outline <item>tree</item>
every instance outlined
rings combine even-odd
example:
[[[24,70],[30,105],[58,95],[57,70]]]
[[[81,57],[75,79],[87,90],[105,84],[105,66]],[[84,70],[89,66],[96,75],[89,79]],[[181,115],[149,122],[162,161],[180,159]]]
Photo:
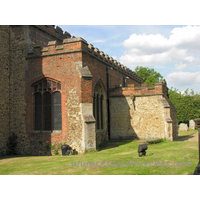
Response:
[[[169,95],[169,99],[175,107],[176,109],[176,113],[178,120],[179,123],[183,122],[184,123],[188,123],[189,121],[189,120],[197,118],[200,116],[200,95],[198,94],[194,94],[194,92],[195,91],[191,90],[190,94],[188,88],[182,95],[181,93],[178,89],[170,87],[172,88],[168,90]]]
[[[156,72],[152,67],[151,69],[147,67],[137,66],[135,69],[135,73],[142,77],[143,79],[143,83],[148,83],[149,86],[155,86],[153,85],[157,82],[159,82],[162,80],[163,76],[160,73]]]

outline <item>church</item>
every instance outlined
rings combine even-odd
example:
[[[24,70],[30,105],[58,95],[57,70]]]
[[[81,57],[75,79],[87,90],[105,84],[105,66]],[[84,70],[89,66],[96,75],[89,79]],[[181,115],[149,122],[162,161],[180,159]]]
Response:
[[[80,37],[73,37],[67,32],[63,32],[61,28],[50,25],[23,25],[15,26],[6,25],[0,27],[0,86],[1,90],[0,95],[0,155],[5,155],[9,148],[8,142],[13,134],[16,136],[16,153],[20,155],[51,155],[52,153],[50,146],[65,143],[80,153],[95,149],[99,145],[109,140],[159,139],[162,138],[172,141],[178,134],[178,122],[175,108],[168,98],[168,89],[165,81],[157,83],[149,88],[148,84],[144,84],[141,77],[128,68]]]

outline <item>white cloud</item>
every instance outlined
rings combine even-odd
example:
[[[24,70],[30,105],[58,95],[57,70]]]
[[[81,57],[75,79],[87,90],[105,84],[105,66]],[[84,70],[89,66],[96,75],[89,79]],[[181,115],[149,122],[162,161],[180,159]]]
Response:
[[[137,66],[146,66],[166,64],[175,63],[176,70],[182,70],[198,64],[200,64],[200,26],[186,26],[182,27],[178,27],[173,29],[169,38],[167,38],[161,34],[157,34],[153,35],[153,34],[148,35],[144,34],[136,35],[138,34],[133,34],[126,40],[121,44],[128,50],[120,57],[120,61],[124,64],[128,66],[132,66],[133,68]]]
[[[168,74],[166,78],[167,84],[174,85],[176,87],[184,87],[188,88],[193,85],[199,85],[200,83],[200,72],[193,72],[195,73],[189,72],[174,72],[169,74]]]

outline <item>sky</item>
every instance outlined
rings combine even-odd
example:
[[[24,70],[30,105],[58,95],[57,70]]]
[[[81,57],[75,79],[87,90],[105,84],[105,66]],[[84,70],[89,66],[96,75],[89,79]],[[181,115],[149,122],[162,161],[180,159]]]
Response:
[[[133,70],[138,66],[153,68],[162,75],[167,82],[167,86],[170,88],[172,87],[178,89],[181,93],[187,89],[191,89],[200,94],[200,25],[58,25],[65,31],[69,32],[72,36],[81,37],[89,43],[93,44],[97,48],[115,59],[132,70]]]
[[[63,1],[57,0],[58,7],[54,10],[52,4],[48,1],[42,1],[36,0],[34,5],[31,6],[31,10],[23,7],[16,9],[17,5],[24,4],[22,0],[18,1],[12,1],[12,5],[10,8],[10,1],[3,1],[4,7],[0,13],[0,24],[4,24],[17,25],[21,24],[28,25],[34,24],[43,25],[59,25],[65,31],[69,32],[72,36],[84,38],[87,42],[92,44],[100,50],[117,60],[132,70],[137,66],[153,68],[162,75],[167,82],[169,88],[173,87],[182,92],[187,89],[191,89],[200,94],[200,32],[199,1],[195,0],[186,1],[180,0],[169,0],[165,1],[155,0],[145,0],[137,1],[133,0],[113,1],[102,0],[97,3],[91,0]],[[36,15],[31,12],[36,10],[39,15]],[[7,17],[8,13],[12,13],[12,17]],[[9,7],[9,12],[5,9]]]

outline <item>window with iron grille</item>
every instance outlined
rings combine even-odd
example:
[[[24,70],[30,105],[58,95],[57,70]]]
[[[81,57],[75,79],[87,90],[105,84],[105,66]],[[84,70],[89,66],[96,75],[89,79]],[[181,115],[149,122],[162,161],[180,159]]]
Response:
[[[33,85],[34,93],[34,129],[37,130],[51,131],[54,130],[62,130],[62,123],[61,102],[61,86],[60,82],[53,80],[49,78],[47,78],[38,82]]]

